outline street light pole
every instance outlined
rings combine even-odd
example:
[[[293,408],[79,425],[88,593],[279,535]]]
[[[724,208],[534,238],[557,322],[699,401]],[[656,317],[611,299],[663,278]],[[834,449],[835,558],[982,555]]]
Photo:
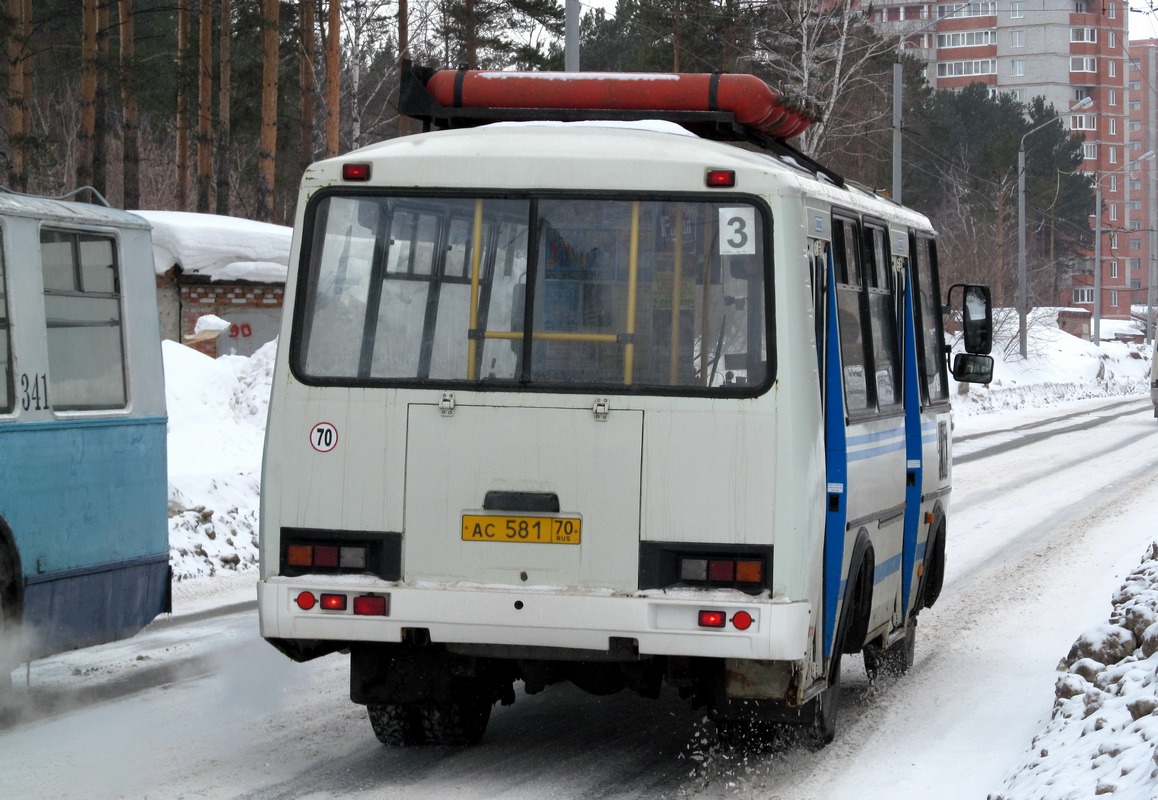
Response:
[[[1100,347],[1100,336],[1102,265],[1101,253],[1103,228],[1102,223],[1102,203],[1101,182],[1102,178],[1111,173],[1096,177],[1095,210],[1096,224],[1094,266],[1094,298],[1092,339],[1095,346]]]
[[[1044,122],[1031,129],[1021,137],[1018,154],[1018,287],[1015,299],[1019,317],[1019,351],[1022,358],[1027,358],[1027,318],[1029,309],[1027,280],[1026,247],[1025,178],[1025,142],[1027,137],[1061,118],[1061,113],[1057,113]],[[1088,96],[1071,108],[1071,112],[1088,108],[1093,104],[1092,98]]]

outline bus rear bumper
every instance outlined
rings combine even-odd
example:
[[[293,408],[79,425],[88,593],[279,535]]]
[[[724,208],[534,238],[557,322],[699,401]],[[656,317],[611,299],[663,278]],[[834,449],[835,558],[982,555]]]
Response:
[[[435,643],[559,648],[600,651],[619,649],[624,639],[635,642],[638,654],[787,661],[807,659],[813,625],[810,604],[752,597],[733,591],[622,594],[593,590],[536,587],[464,586],[460,584],[397,584],[364,577],[305,576],[297,578],[272,577],[257,584],[262,637],[273,640],[321,642],[402,642],[405,630],[424,629]],[[355,615],[355,598],[385,597],[385,615]]]

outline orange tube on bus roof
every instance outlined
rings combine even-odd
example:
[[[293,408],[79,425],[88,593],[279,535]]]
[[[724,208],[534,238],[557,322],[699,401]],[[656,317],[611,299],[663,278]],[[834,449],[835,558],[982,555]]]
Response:
[[[777,138],[789,138],[802,132],[813,121],[789,105],[780,93],[755,76],[746,74],[596,73],[465,71],[443,70],[433,74],[427,83],[427,89],[438,103],[446,107],[470,108],[574,109],[647,112],[718,111],[732,112],[737,122]]]

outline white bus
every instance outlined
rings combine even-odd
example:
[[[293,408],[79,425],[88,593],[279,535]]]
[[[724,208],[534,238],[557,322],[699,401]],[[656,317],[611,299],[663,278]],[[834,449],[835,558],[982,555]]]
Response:
[[[934,231],[926,217],[846,183],[786,146],[779,138],[799,129],[799,118],[773,95],[760,113],[726,100],[735,85],[717,86],[709,103],[701,85],[720,76],[525,75],[414,71],[404,87],[404,109],[440,130],[384,142],[312,166],[302,182],[267,435],[262,497],[259,608],[262,636],[295,661],[349,649],[352,701],[366,705],[374,732],[384,744],[469,744],[481,739],[493,705],[565,680],[598,695],[628,688],[655,697],[665,685],[707,708],[722,725],[798,725],[819,745],[834,736],[842,654],[864,651],[870,671],[910,665],[917,616],[941,590],[951,475],[949,393]],[[990,380],[988,290],[964,286],[967,353],[956,357],[957,380]],[[758,152],[693,134],[687,129],[764,145]]]

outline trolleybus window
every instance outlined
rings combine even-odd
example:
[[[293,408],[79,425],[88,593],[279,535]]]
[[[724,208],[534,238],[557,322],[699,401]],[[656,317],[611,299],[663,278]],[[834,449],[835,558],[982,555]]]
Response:
[[[59,411],[120,408],[126,404],[124,356],[121,327],[121,309],[114,240],[108,236],[62,231],[46,230],[41,233],[41,244],[49,368],[49,394],[51,406]]]
[[[596,386],[750,393],[768,380],[765,214],[755,203],[678,199],[377,197],[326,195],[315,200],[308,214],[312,240],[308,249],[301,340],[294,343],[294,363],[303,378],[345,383],[463,382],[483,385]]]

